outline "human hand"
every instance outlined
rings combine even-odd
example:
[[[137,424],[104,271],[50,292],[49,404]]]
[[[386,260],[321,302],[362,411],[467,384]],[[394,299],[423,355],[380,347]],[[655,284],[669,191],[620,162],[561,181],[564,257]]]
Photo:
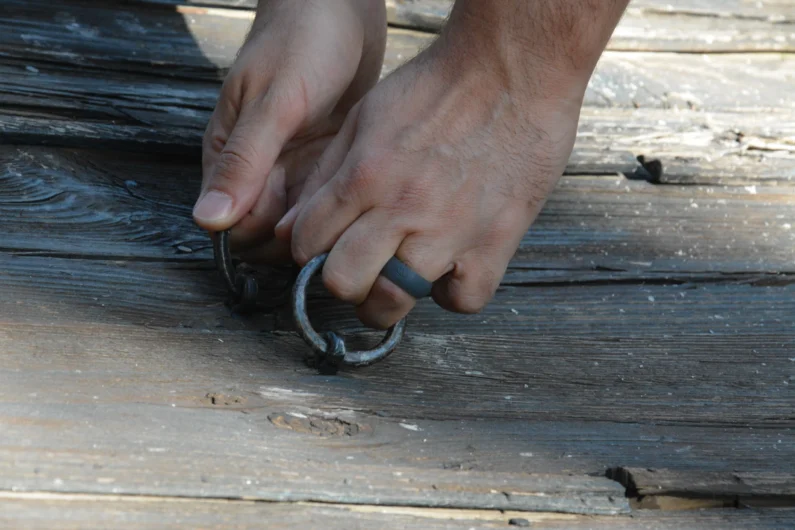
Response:
[[[302,265],[316,255],[331,251],[323,270],[324,285],[338,298],[356,304],[358,317],[369,326],[385,329],[405,316],[416,302],[412,297],[378,273],[393,255],[434,284],[432,298],[445,309],[467,313],[480,311],[492,297],[520,241],[562,173],[572,149],[587,77],[572,82],[543,63],[516,76],[497,58],[473,57],[467,46],[455,46],[445,37],[375,87],[351,112],[341,130],[323,154],[295,206],[276,226],[276,237],[291,242],[294,259]]]
[[[273,240],[273,227],[300,195],[305,177],[309,174],[323,150],[338,130],[351,107],[376,83],[380,75],[386,41],[386,18],[383,0],[260,0],[257,15],[250,34],[224,84],[216,108],[208,125],[203,142],[203,177],[200,197],[194,210],[195,221],[206,230],[219,231],[232,227],[231,242],[234,249],[253,251],[261,261],[289,258],[289,244]]]

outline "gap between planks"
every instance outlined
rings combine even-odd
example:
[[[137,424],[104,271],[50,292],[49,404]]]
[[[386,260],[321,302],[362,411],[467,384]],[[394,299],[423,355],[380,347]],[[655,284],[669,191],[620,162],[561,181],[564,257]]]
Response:
[[[690,528],[723,530],[727,528],[759,529],[788,528],[795,515],[795,510],[782,509],[774,510],[697,509],[698,505],[691,505],[687,511],[656,510],[638,510],[627,516],[581,516],[544,512],[531,513],[484,510],[466,510],[406,508],[372,505],[349,505],[314,503],[215,502],[187,500],[183,502],[158,501],[132,501],[128,499],[45,496],[41,498],[5,497],[0,493],[4,509],[0,514],[0,526],[7,522],[13,528],[40,528],[48,530],[57,522],[58,528],[79,529],[115,527],[139,530],[143,528],[215,528],[260,529],[264,523],[279,528],[315,528],[327,530],[346,530],[375,528],[409,530],[448,530],[505,529],[513,522],[541,529],[598,529],[607,530],[644,528],[650,530],[678,530]],[[683,508],[681,501],[675,508]]]
[[[535,523],[552,519],[560,521],[575,521],[583,518],[579,515],[556,512],[527,512],[523,511],[435,508],[396,506],[377,504],[352,504],[299,501],[294,502],[251,499],[192,497],[184,496],[116,494],[66,493],[39,491],[16,492],[12,491],[0,491],[0,503],[10,500],[19,501],[75,501],[103,503],[115,502],[126,503],[192,504],[198,502],[205,504],[214,504],[230,506],[283,505],[302,507],[327,507],[343,509],[356,513],[374,513],[388,515],[407,515],[433,519],[471,520],[504,522],[512,518],[523,518]]]

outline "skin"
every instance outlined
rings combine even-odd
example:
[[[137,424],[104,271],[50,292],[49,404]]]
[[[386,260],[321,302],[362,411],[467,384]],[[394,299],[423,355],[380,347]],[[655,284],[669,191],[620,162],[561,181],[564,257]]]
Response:
[[[260,3],[254,28],[226,82],[205,138],[202,194],[193,214],[199,224],[212,232],[232,227],[235,248],[251,261],[274,261],[292,257],[300,266],[320,253],[331,252],[322,273],[325,285],[337,297],[356,305],[360,320],[378,329],[394,324],[411,310],[416,300],[378,273],[393,254],[434,284],[433,299],[445,309],[465,313],[478,312],[490,301],[519,243],[562,174],[573,146],[584,92],[597,61],[628,2],[620,0],[458,0],[442,35],[427,49],[376,85],[385,46],[386,25],[383,0],[280,0]]]

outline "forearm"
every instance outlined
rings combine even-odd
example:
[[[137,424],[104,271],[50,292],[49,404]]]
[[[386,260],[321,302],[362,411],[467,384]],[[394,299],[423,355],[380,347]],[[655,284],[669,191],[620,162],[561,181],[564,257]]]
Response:
[[[629,1],[625,0],[457,0],[442,38],[462,54],[480,55],[479,60],[488,62],[498,75],[504,75],[514,83],[529,82],[536,90],[582,94],[596,64]]]

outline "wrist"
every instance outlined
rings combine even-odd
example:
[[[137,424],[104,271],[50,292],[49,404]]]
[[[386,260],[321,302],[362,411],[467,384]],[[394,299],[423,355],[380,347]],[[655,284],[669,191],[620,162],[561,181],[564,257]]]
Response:
[[[294,14],[300,18],[302,11],[315,5],[317,0],[258,0],[253,29],[257,29],[271,22],[288,11]],[[332,9],[338,9],[359,15],[362,22],[369,21],[377,17],[381,12],[385,12],[384,0],[325,0]]]
[[[437,45],[451,55],[458,68],[472,66],[479,68],[487,75],[496,76],[513,93],[522,92],[535,99],[581,104],[591,74],[628,0],[607,0],[594,3],[581,0],[536,0],[529,2],[514,0],[458,0]]]

